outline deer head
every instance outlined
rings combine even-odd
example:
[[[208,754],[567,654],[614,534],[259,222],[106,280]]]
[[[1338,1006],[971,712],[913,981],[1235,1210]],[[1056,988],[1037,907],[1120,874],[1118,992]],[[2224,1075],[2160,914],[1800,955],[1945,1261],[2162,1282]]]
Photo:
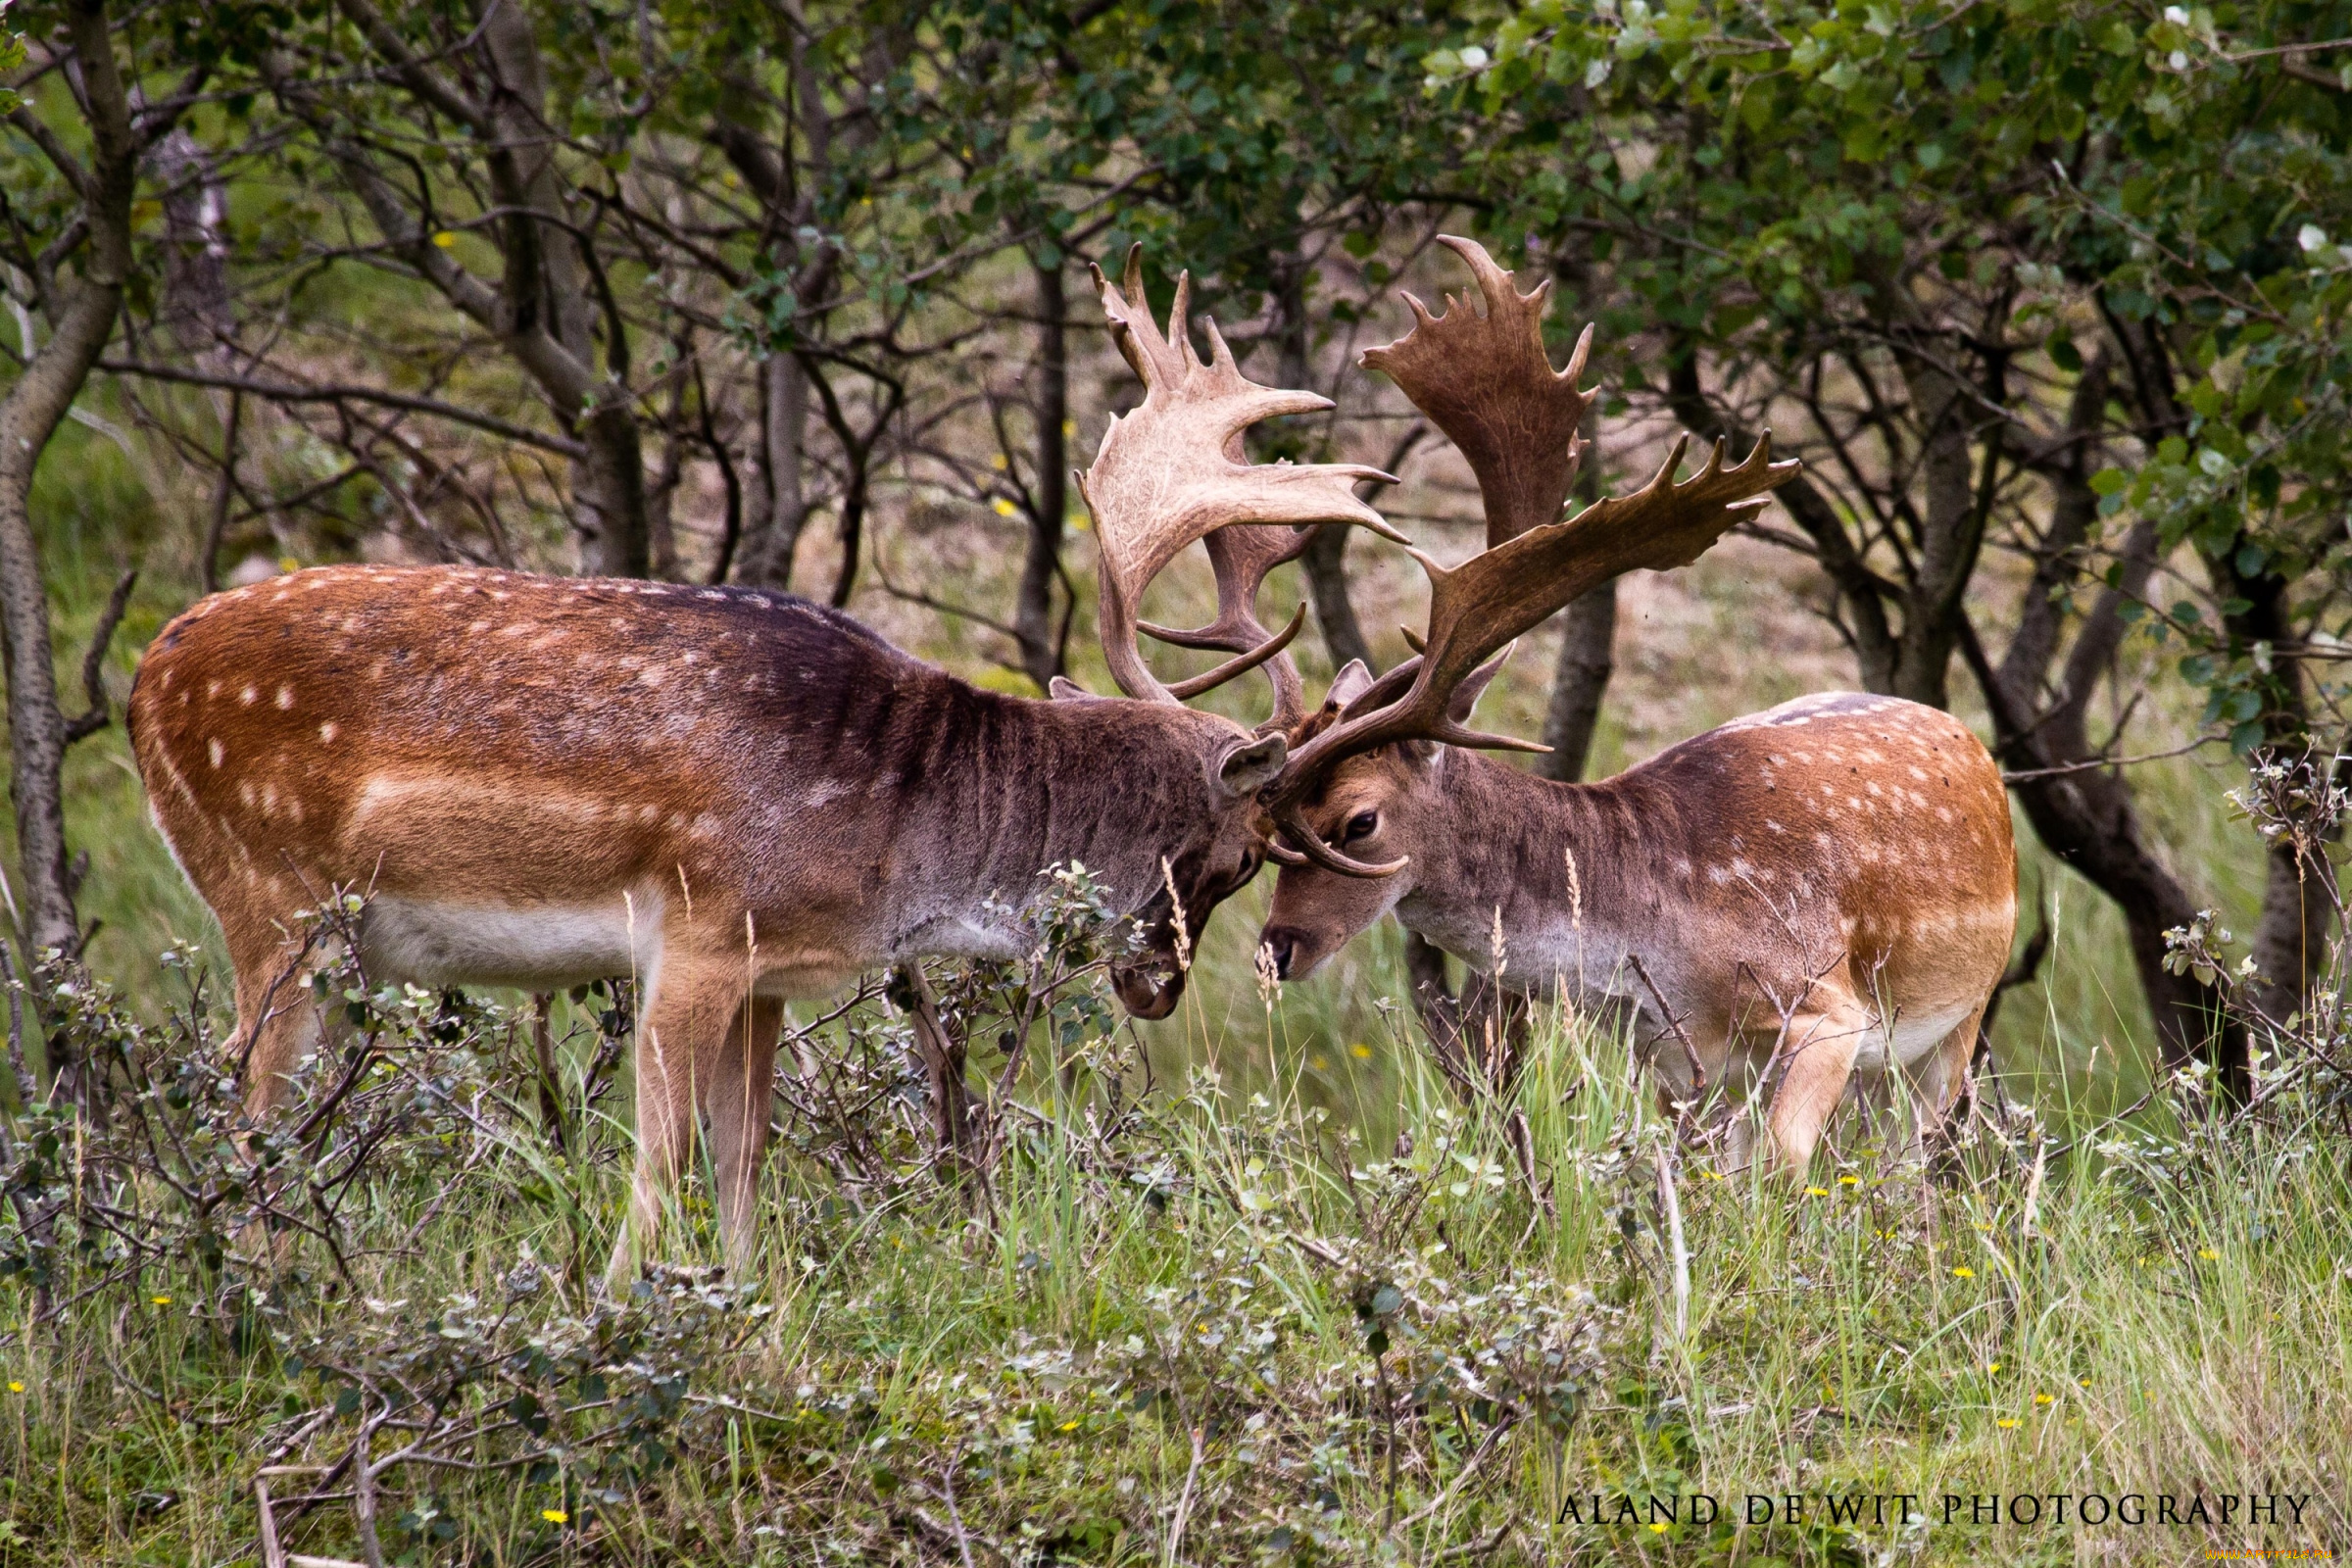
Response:
[[[1304,718],[1300,680],[1286,649],[1303,622],[1303,604],[1279,632],[1269,632],[1255,617],[1254,599],[1268,572],[1302,550],[1314,523],[1347,522],[1399,538],[1353,491],[1359,480],[1394,481],[1376,469],[1354,465],[1251,465],[1243,455],[1242,432],[1262,418],[1331,407],[1315,393],[1265,388],[1242,376],[1213,321],[1205,323],[1211,354],[1205,363],[1195,352],[1188,329],[1189,275],[1180,274],[1167,328],[1163,331],[1149,314],[1138,247],[1130,251],[1123,284],[1093,274],[1116,344],[1148,389],[1142,406],[1110,421],[1092,466],[1077,478],[1099,540],[1101,636],[1109,671],[1128,697],[1165,708],[1167,722],[1192,726],[1208,758],[1212,807],[1198,837],[1165,862],[1163,885],[1143,911],[1149,955],[1113,972],[1122,1003],[1142,1017],[1162,1017],[1175,1006],[1184,981],[1180,957],[1198,938],[1212,908],[1254,876],[1267,852],[1255,796],[1281,771],[1291,729]],[[1157,573],[1196,540],[1204,542],[1216,574],[1219,613],[1209,626],[1184,631],[1147,625],[1139,619],[1143,596]],[[1186,709],[1183,702],[1259,666],[1266,669],[1275,693],[1274,715],[1255,734],[1220,716]],[[1228,651],[1236,656],[1200,675],[1167,686],[1152,672],[1139,652],[1138,631],[1183,646]],[[1084,701],[1077,688],[1057,681],[1056,697]]]
[[[1636,566],[1661,570],[1692,561],[1797,470],[1796,462],[1772,463],[1768,433],[1742,463],[1727,467],[1721,442],[1696,473],[1677,482],[1689,439],[1679,440],[1651,481],[1629,496],[1605,498],[1564,521],[1558,517],[1582,457],[1577,429],[1592,393],[1577,389],[1592,336],[1588,327],[1565,371],[1553,372],[1542,345],[1541,321],[1549,282],[1525,295],[1481,247],[1465,238],[1441,238],[1471,266],[1486,313],[1450,296],[1438,316],[1407,294],[1415,325],[1401,341],[1364,353],[1364,365],[1386,371],[1465,455],[1479,483],[1487,521],[1487,549],[1454,569],[1411,550],[1431,581],[1430,612],[1417,656],[1375,680],[1358,665],[1341,672],[1320,710],[1294,728],[1286,763],[1259,796],[1279,838],[1271,852],[1286,864],[1264,938],[1285,977],[1306,973],[1411,891],[1414,848],[1446,829],[1442,781],[1446,747],[1543,751],[1540,745],[1469,728],[1470,711],[1512,642],[1591,588]]]

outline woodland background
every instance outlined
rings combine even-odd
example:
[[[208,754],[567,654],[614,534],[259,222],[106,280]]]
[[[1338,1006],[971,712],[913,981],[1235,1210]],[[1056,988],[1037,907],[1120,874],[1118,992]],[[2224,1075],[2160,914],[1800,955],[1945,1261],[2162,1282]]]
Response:
[[[2340,772],[2347,631],[2347,306],[2352,304],[2352,5],[1596,0],[1595,4],[824,3],[812,0],[21,3],[0,16],[0,583],[12,767],[5,916],[24,996],[46,952],[121,986],[122,1030],[186,1008],[153,964],[173,942],[201,968],[212,933],[148,823],[118,717],[140,646],[201,592],[323,560],[452,561],[783,587],[848,607],[905,646],[1000,690],[1034,692],[1064,671],[1097,690],[1091,537],[1068,476],[1138,389],[1104,335],[1087,270],[1141,243],[1157,309],[1183,268],[1253,378],[1327,393],[1335,410],[1259,429],[1258,456],[1363,460],[1405,477],[1383,510],[1443,559],[1477,548],[1476,497],[1456,457],[1356,355],[1404,329],[1398,295],[1464,286],[1437,233],[1474,233],[1527,282],[1551,277],[1555,364],[1591,319],[1599,401],[1583,500],[1642,480],[1683,429],[1744,447],[1763,428],[1807,467],[1763,515],[1690,568],[1602,588],[1522,648],[1487,716],[1555,746],[1534,765],[1564,778],[1611,770],[1720,720],[1812,689],[1858,686],[1954,709],[2010,770],[2025,866],[2019,951],[1989,1054],[2008,1095],[2053,1118],[2141,1105],[2178,1065],[2244,1103],[2289,1036],[2333,1005],[2334,817],[2301,833],[2247,806],[2248,779],[2323,799]],[[1149,1038],[1162,1073],[1222,1063],[1229,1083],[1330,1107],[1383,1143],[1415,1102],[1401,937],[1380,931],[1273,1012],[1250,977],[1262,887],[1217,916],[1196,1004]],[[1308,673],[1402,658],[1420,574],[1334,527],[1272,589],[1312,603]],[[1179,624],[1208,601],[1205,567],[1187,562],[1158,586],[1152,619]],[[36,1006],[30,1090],[90,1037]]]

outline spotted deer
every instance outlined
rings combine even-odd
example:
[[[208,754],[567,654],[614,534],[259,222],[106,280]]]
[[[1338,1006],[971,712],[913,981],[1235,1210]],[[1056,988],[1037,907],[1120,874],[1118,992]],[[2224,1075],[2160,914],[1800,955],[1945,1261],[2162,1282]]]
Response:
[[[631,1208],[612,1256],[617,1278],[656,1225],[706,1120],[723,1238],[733,1259],[747,1256],[783,1004],[828,992],[861,971],[929,955],[1012,957],[1033,942],[1022,915],[1046,867],[1083,861],[1142,929],[1143,952],[1112,973],[1125,1006],[1146,1018],[1170,1012],[1185,982],[1175,956],[1265,857],[1258,790],[1280,773],[1288,743],[1184,702],[1280,655],[1300,621],[1269,635],[1243,606],[1194,637],[1239,650],[1213,670],[1170,685],[1152,674],[1135,642],[1143,591],[1179,551],[1206,538],[1223,576],[1296,552],[1319,521],[1390,529],[1351,487],[1387,476],[1354,465],[1255,466],[1242,460],[1241,432],[1267,416],[1326,409],[1327,399],[1247,381],[1211,323],[1208,362],[1192,349],[1181,279],[1168,333],[1154,328],[1132,257],[1124,289],[1096,275],[1116,341],[1148,389],[1141,407],[1112,420],[1082,485],[1101,551],[1101,619],[1107,662],[1127,698],[1090,697],[1060,682],[1053,702],[983,691],[898,650],[845,614],[781,593],[455,567],[320,566],[203,600],[168,625],[145,654],[129,703],[130,733],[156,819],[190,880],[219,919],[232,963],[250,1109],[267,1111],[319,1036],[319,1017],[290,979],[301,913],[338,890],[365,897],[357,941],[372,976],[435,986],[487,985],[545,991],[629,974],[644,986],[635,1052],[638,1149]],[[1285,661],[1276,677],[1286,723],[1297,718],[1297,676]]]
[[[1557,784],[1460,749],[1461,731],[1493,666],[1478,667],[1495,637],[1466,637],[1513,588],[1481,564],[1548,534],[1592,581],[1655,561],[1629,549],[1614,500],[1556,522],[1582,458],[1584,341],[1566,372],[1553,373],[1541,340],[1547,282],[1528,295],[1475,243],[1446,240],[1470,265],[1487,311],[1450,299],[1437,318],[1407,295],[1415,324],[1403,340],[1366,353],[1463,452],[1481,487],[1489,549],[1439,582],[1423,656],[1375,681],[1359,663],[1338,675],[1319,712],[1292,728],[1292,755],[1268,795],[1294,854],[1280,876],[1260,950],[1281,978],[1301,978],[1384,915],[1522,992],[1630,1003],[1671,1099],[1726,1084],[1766,1102],[1767,1154],[1800,1172],[1851,1082],[1884,1095],[1899,1072],[1916,1114],[1905,1143],[1941,1117],[1963,1083],[1982,1015],[2008,957],[2015,922],[2015,861],[2005,788],[1985,748],[1948,713],[1896,699],[1839,693],[1802,698],[1701,734],[1603,783]],[[1699,508],[1674,553],[1689,560],[1761,500]],[[1749,1158],[1753,1128],[1736,1122],[1734,1161]],[[1446,601],[1445,587],[1476,576],[1479,594]],[[1794,469],[1787,464],[1741,491],[1751,497]],[[1712,465],[1693,487],[1723,483]]]

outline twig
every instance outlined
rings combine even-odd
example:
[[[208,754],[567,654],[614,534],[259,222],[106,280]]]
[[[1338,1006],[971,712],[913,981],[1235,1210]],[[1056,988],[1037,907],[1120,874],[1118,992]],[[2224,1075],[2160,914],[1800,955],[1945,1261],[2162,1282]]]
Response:
[[[1687,1340],[1689,1304],[1690,1290],[1689,1260],[1677,1190],[1663,1143],[1652,1147],[1660,1205],[1666,1220],[1671,1256],[1675,1336],[1679,1344]]]
[[[1163,1561],[1164,1568],[1173,1568],[1177,1560],[1197,1479],[1204,1454],[1204,1428],[1196,1425],[1191,1431],[1191,1458],[1186,1479],[1172,1519],[1169,1539]]]
[[[87,708],[83,714],[67,723],[64,740],[70,745],[99,731],[109,722],[110,705],[103,681],[103,663],[112,641],[123,617],[138,577],[136,568],[125,570],[117,581],[86,649],[81,673]]]
[[[960,1516],[954,1490],[952,1472],[954,1467],[953,1462],[942,1471],[943,1494],[950,1516],[964,1568],[974,1568],[968,1534]]]
[[[1692,1098],[1704,1091],[1707,1081],[1703,1065],[1695,1047],[1638,955],[1628,955],[1632,966],[1656,1003],[1669,1030],[1682,1046],[1692,1073]]]
[[[2205,736],[2180,747],[2157,753],[2129,758],[2100,758],[2042,768],[2001,772],[2005,785],[2103,768],[2128,766],[2179,757],[2227,738],[2219,736]]]
[[[1437,1497],[1399,1522],[1399,1528],[1408,1530],[1430,1517],[1446,1506],[1476,1474],[1500,1442],[1516,1426],[1516,1416],[1500,1420],[1487,1432],[1469,1458]]]
[[[2046,1169],[2047,1153],[2046,1140],[2036,1143],[2036,1152],[2030,1178],[2022,1215],[2021,1238],[2032,1238],[2037,1213],[2037,1207]]]

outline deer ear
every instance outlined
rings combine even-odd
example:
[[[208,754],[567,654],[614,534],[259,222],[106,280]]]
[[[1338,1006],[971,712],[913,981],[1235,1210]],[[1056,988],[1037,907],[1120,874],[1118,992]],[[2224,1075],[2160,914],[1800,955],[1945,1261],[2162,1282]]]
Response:
[[[1100,700],[1094,695],[1064,676],[1055,675],[1050,678],[1049,693],[1051,700],[1060,702]]]
[[[1351,660],[1335,676],[1323,702],[1327,709],[1344,709],[1373,684],[1373,676],[1362,660]]]
[[[1238,739],[1220,754],[1214,765],[1215,783],[1232,797],[1245,798],[1253,795],[1280,772],[1288,753],[1287,739],[1281,732],[1258,738]]]
[[[1456,724],[1466,724],[1485,689],[1510,658],[1516,646],[1515,640],[1492,659],[1472,671],[1455,689],[1447,702],[1447,716]]]

